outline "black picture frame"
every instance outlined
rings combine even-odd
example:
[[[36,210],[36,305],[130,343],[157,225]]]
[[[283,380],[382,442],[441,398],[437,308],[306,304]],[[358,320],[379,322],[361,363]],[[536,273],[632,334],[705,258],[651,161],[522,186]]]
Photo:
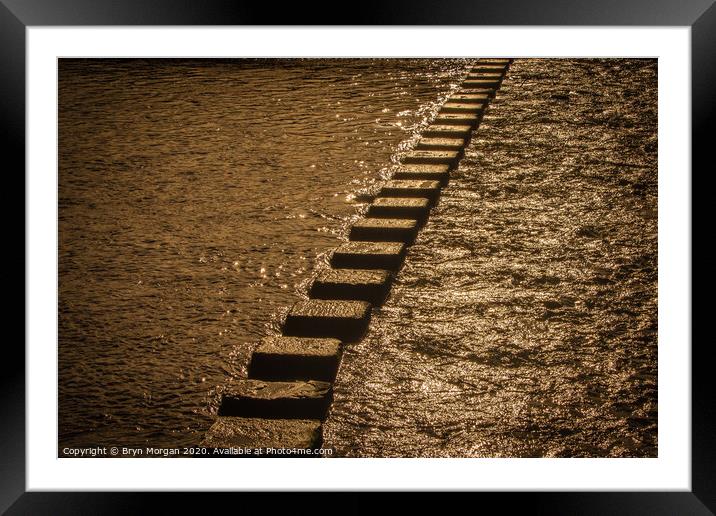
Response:
[[[341,10],[317,6],[310,8],[304,3],[274,5],[223,0],[0,0],[0,106],[6,162],[25,169],[25,30],[31,26],[176,25],[417,25],[690,26],[692,37],[692,169],[707,175],[706,164],[710,156],[716,101],[716,7],[713,0],[524,0],[490,1],[449,0],[432,4],[424,0],[403,0],[389,3],[357,3],[349,18],[342,17]],[[716,423],[709,356],[711,341],[693,341],[692,352],[692,492],[514,493],[478,493],[461,495],[454,503],[509,502],[509,509],[521,507],[536,514],[712,514],[716,509],[714,429]],[[0,511],[8,510],[8,514],[130,514],[147,512],[149,502],[160,502],[166,514],[172,507],[192,508],[186,493],[65,493],[25,492],[25,353],[18,341],[7,338],[3,351],[4,375],[0,375],[2,416],[0,427]],[[320,495],[302,493],[289,500],[272,498],[272,509],[317,503],[327,509],[331,503]],[[342,512],[370,512],[374,503],[368,494],[353,493],[342,500]],[[6,165],[4,179],[17,179],[24,198],[24,175]],[[3,202],[6,222],[17,220],[17,207]],[[212,503],[228,501],[235,494],[206,494],[192,496],[212,496]],[[261,494],[240,494],[242,506],[254,499],[261,504]],[[25,263],[24,229],[22,250],[11,261]],[[410,503],[423,504],[421,495],[413,495]],[[11,263],[7,271],[20,269],[21,263]],[[11,197],[19,197],[14,189]]]

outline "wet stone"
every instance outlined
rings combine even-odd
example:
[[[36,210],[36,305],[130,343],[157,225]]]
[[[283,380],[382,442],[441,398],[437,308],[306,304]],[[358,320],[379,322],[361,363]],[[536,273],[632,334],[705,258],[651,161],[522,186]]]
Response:
[[[334,251],[331,258],[331,264],[334,268],[373,269],[382,269],[394,271],[399,269],[403,261],[405,254],[405,245],[399,242],[360,242],[356,241],[343,244]]]
[[[418,225],[418,221],[409,219],[395,219],[375,218],[369,217],[358,221],[352,226],[349,238],[353,241],[392,242],[412,243],[417,235]]]
[[[328,338],[308,338],[275,336],[263,338],[252,354],[248,369],[249,378],[265,380],[311,380],[334,381],[338,369],[342,352],[342,345],[340,340]]]
[[[296,303],[289,313],[284,324],[283,333],[287,336],[336,338],[346,342],[354,342],[361,339],[366,330],[369,322],[371,310],[371,304],[363,301],[318,300],[312,299]]]
[[[446,164],[452,166],[456,165],[460,158],[460,152],[452,150],[450,151],[426,150],[414,150],[406,154],[402,159],[402,163],[407,164]],[[464,138],[460,140],[464,142]]]
[[[447,102],[440,108],[439,113],[443,114],[448,113],[458,113],[481,114],[484,110],[484,104],[477,104],[454,102]]]
[[[500,73],[469,73],[466,78],[468,80],[476,80],[495,81],[500,82],[504,79],[504,75]]]
[[[326,416],[333,396],[331,383],[319,381],[267,381],[250,379],[236,381],[229,385],[223,393],[219,410],[219,416],[236,416],[253,418],[282,419],[316,419],[323,420]]]
[[[461,86],[464,88],[498,88],[501,81],[497,80],[486,80],[482,79],[478,80],[472,80],[468,79],[463,82]]]
[[[470,125],[456,125],[437,124],[429,126],[423,133],[423,137],[448,138],[461,138],[466,140],[471,136],[472,128]]]
[[[478,126],[481,116],[477,114],[465,113],[444,113],[438,115],[434,120],[434,124],[445,125],[468,125],[473,129]]]
[[[475,66],[471,69],[470,73],[496,73],[503,74],[507,71],[508,65],[506,64],[482,64]]]
[[[486,87],[462,87],[456,95],[485,95],[490,98],[494,98],[496,91],[495,87],[484,88]]]
[[[459,93],[451,96],[447,99],[449,103],[476,104],[483,105],[489,103],[489,95],[485,93],[477,94],[467,94]]]
[[[368,216],[371,217],[415,219],[423,222],[428,218],[430,207],[430,201],[426,198],[411,198],[407,197],[403,198],[395,197],[377,197],[368,209]]]
[[[427,165],[409,164],[407,165],[402,165],[394,174],[391,178],[398,180],[438,180],[443,186],[448,183],[450,166],[444,165]]]
[[[479,58],[476,66],[491,65],[500,65],[507,66],[512,62],[512,58]]]
[[[366,301],[376,305],[381,305],[389,293],[392,274],[386,270],[346,269],[330,269],[321,272],[314,281],[309,293],[310,297],[320,299],[335,299],[358,300]]]
[[[204,437],[201,446],[209,448],[282,448],[317,449],[321,447],[322,441],[322,426],[320,420],[296,419],[265,419],[225,416],[217,418]]]
[[[445,151],[457,151],[460,156],[466,143],[464,139],[460,138],[422,138],[416,145],[416,150]]]
[[[429,199],[432,205],[436,202],[440,193],[440,184],[438,181],[424,180],[390,180],[382,188],[380,192],[380,197],[423,197]]]

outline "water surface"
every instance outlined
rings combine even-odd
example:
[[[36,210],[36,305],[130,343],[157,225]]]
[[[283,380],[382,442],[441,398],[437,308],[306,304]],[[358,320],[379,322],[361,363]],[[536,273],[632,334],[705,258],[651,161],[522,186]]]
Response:
[[[336,448],[336,456],[467,457],[655,457],[657,451],[657,60],[563,60],[517,59],[433,214],[411,249],[384,308],[375,311],[367,338],[346,350],[336,386],[336,399],[326,427],[326,444]]]
[[[461,60],[59,60],[59,449],[66,446],[182,446],[198,443],[216,411],[216,389],[230,378],[244,376],[250,350],[259,338],[276,331],[284,311],[305,293],[306,282],[325,261],[325,253],[339,244],[347,225],[363,208],[356,195],[374,188],[461,77],[467,63]]]

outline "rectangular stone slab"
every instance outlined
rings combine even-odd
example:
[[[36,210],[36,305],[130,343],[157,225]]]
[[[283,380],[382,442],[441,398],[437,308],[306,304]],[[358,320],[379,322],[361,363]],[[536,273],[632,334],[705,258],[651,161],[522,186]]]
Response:
[[[299,302],[294,305],[288,315],[283,327],[283,334],[287,336],[310,337],[323,337],[336,338],[346,342],[354,342],[360,340],[367,328],[370,318],[371,304],[363,301],[322,300],[312,299]]]
[[[321,447],[323,440],[321,421],[306,419],[266,419],[223,416],[217,418],[205,435],[200,446],[210,448],[282,448],[317,449]]]
[[[512,58],[479,58],[476,66],[489,65],[508,65],[512,62]]]
[[[374,218],[370,217],[357,221],[352,227],[349,236],[350,241],[400,242],[408,244],[414,242],[418,229],[418,221],[409,219],[396,219]]]
[[[504,79],[504,75],[500,73],[489,73],[479,72],[477,73],[469,73],[466,77],[467,80],[477,80],[496,81],[500,82]]]
[[[220,416],[236,416],[254,418],[279,419],[314,419],[323,420],[326,416],[333,396],[332,383],[311,380],[307,381],[274,382],[261,380],[247,379],[236,381],[228,385],[222,396],[218,412]]]
[[[484,105],[482,104],[461,103],[457,102],[447,102],[440,108],[439,112],[440,114],[453,113],[457,113],[482,114],[484,110]]]
[[[472,129],[476,128],[481,118],[481,115],[469,113],[443,113],[438,115],[433,121],[434,124],[441,125],[469,125]]]
[[[472,128],[470,125],[453,125],[433,124],[423,131],[423,137],[450,138],[462,138],[466,140],[471,136]]]
[[[478,64],[471,69],[469,73],[498,73],[503,74],[507,71],[508,65],[506,64]]]
[[[389,293],[392,276],[389,270],[343,269],[329,269],[321,272],[314,281],[309,292],[309,297],[317,299],[341,299],[366,301],[376,306],[382,304]]]
[[[460,158],[460,152],[453,150],[446,151],[440,150],[414,150],[407,153],[401,160],[403,164],[446,164],[452,167],[456,165]]]
[[[502,81],[496,80],[469,80],[469,79],[462,82],[462,88],[498,88],[501,82]]]
[[[398,180],[438,180],[443,186],[447,184],[449,179],[449,173],[450,167],[446,165],[426,165],[411,164],[407,165],[403,165],[393,174],[392,178]]]
[[[483,105],[489,103],[489,95],[484,93],[480,94],[469,94],[457,93],[450,96],[447,100],[447,102],[451,102],[467,104],[476,104]]]
[[[422,138],[416,145],[416,150],[441,151],[453,151],[458,152],[460,156],[466,143],[464,139],[460,138]]]
[[[384,197],[423,197],[429,199],[433,205],[439,197],[441,184],[437,181],[427,180],[390,180],[382,187],[379,196]]]
[[[395,271],[399,269],[404,259],[405,253],[405,244],[398,242],[357,242],[348,242],[338,247],[332,254],[330,263],[334,268],[373,269],[381,269]]]
[[[342,352],[341,340],[329,338],[310,338],[275,336],[263,338],[254,350],[248,368],[248,374],[250,379],[273,380],[318,380],[331,382],[335,379],[338,369]]]
[[[494,98],[496,92],[496,88],[492,87],[488,88],[478,87],[462,87],[455,95],[486,95],[490,98]]]
[[[369,207],[367,215],[370,217],[387,218],[397,218],[414,219],[423,222],[428,218],[430,207],[430,201],[426,198],[411,198],[407,197],[403,198],[395,197],[377,197]]]

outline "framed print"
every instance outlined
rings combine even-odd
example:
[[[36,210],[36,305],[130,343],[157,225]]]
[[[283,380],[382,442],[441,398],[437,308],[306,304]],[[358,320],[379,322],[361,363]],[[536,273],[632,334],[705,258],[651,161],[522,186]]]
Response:
[[[2,1],[3,118],[10,150],[25,167],[25,349],[5,362],[2,508],[12,514],[138,511],[158,491],[464,491],[501,504],[499,491],[519,491],[518,503],[548,507],[550,513],[709,514],[714,511],[712,413],[704,343],[691,341],[691,169],[702,166],[714,104],[712,92],[715,9],[708,1],[658,5],[572,3],[569,9],[531,3],[373,6],[348,24],[327,14],[213,4]],[[353,510],[371,503],[364,492],[350,495]]]

